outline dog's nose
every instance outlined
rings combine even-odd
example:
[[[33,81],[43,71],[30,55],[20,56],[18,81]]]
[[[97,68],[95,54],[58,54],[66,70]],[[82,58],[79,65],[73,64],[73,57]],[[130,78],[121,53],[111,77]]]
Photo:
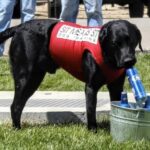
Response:
[[[124,60],[124,64],[126,68],[132,67],[136,62],[136,58],[127,58]]]
[[[134,58],[125,58],[124,61],[124,63],[126,63],[130,62],[134,60]]]

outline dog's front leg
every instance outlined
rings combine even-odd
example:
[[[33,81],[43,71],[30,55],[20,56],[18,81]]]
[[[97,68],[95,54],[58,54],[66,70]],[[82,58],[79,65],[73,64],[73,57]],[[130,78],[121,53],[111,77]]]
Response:
[[[107,85],[109,92],[111,101],[119,101],[121,96],[121,92],[123,91],[123,88],[125,80],[125,73],[113,82]]]
[[[92,54],[88,52],[85,52],[83,56],[82,65],[84,75],[86,84],[85,87],[86,102],[87,120],[87,125],[89,130],[93,130],[95,133],[97,129],[96,118],[96,111],[97,97],[97,93],[99,89],[103,84],[104,78],[100,70],[92,56]]]
[[[97,91],[95,91],[92,87],[87,84],[86,85],[85,89],[86,99],[86,103],[87,119],[87,123],[88,129],[93,131],[95,132],[97,131],[96,116],[96,111],[97,95]]]

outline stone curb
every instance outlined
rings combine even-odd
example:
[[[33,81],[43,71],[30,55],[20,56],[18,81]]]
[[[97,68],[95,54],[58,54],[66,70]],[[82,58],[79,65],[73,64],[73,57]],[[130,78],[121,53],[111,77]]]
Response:
[[[23,111],[22,117],[22,121],[24,122],[41,124],[42,123],[67,123],[71,122],[78,123],[85,123],[86,121],[85,97],[84,92],[67,92],[47,91],[37,91],[28,101]],[[12,90],[11,92],[5,91],[1,91],[0,94],[0,122],[3,123],[7,122],[11,122],[10,107],[13,97],[14,93]],[[97,112],[97,116],[101,115],[102,114],[108,114],[110,110],[110,105],[109,96],[108,92],[100,92],[98,93]],[[134,99],[132,93],[128,93],[129,101],[133,102]]]

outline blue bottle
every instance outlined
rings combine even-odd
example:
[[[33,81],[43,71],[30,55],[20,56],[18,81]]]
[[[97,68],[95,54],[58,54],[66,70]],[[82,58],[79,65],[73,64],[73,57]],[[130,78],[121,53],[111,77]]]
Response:
[[[144,107],[145,108],[150,111],[150,96],[147,96],[147,97]]]
[[[130,108],[130,106],[128,102],[128,100],[127,93],[123,91],[121,94],[121,98],[120,105],[122,107]]]
[[[143,85],[140,79],[138,72],[136,68],[130,68],[126,70],[126,74],[128,78],[130,84],[133,92],[134,94],[135,100],[136,98],[137,105],[141,107],[143,102],[145,102],[147,98],[147,94],[146,93]]]

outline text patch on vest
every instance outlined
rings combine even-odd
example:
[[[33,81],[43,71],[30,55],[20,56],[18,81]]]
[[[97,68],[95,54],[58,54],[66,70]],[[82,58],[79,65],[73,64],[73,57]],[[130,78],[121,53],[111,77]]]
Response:
[[[96,44],[98,40],[99,34],[100,29],[96,28],[78,28],[66,25],[62,25],[59,30],[57,34],[57,38],[68,39],[68,40],[77,41],[83,41],[90,42],[94,44]]]

